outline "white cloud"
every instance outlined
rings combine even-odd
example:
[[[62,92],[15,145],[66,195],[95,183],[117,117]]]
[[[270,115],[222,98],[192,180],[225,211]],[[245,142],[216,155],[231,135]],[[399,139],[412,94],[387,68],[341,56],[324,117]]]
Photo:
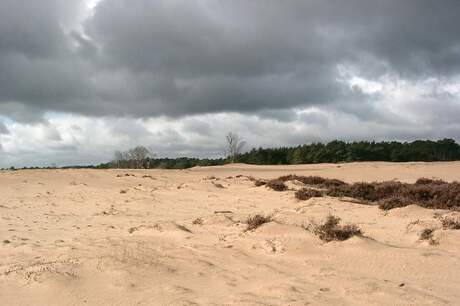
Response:
[[[0,163],[0,167],[37,165],[46,166],[55,163],[59,165],[92,164],[110,161],[115,150],[125,150],[137,145],[149,146],[159,157],[193,156],[202,157],[219,157],[225,153],[225,134],[230,130],[242,136],[248,143],[246,148],[296,145],[316,141],[329,141],[334,139],[353,140],[371,139],[380,140],[398,139],[407,140],[428,137],[436,138],[455,137],[460,130],[460,125],[446,125],[441,122],[436,123],[433,119],[431,124],[419,125],[419,121],[428,120],[422,111],[421,118],[417,117],[412,121],[381,122],[362,120],[351,114],[314,108],[295,110],[295,119],[286,121],[246,114],[224,113],[188,116],[180,119],[173,119],[162,117],[145,119],[104,117],[97,118],[80,115],[57,113],[47,113],[45,122],[30,124],[10,121],[5,124],[10,133],[1,137],[2,149]],[[397,97],[406,97],[398,92]],[[388,107],[383,106],[382,110],[386,112]]]

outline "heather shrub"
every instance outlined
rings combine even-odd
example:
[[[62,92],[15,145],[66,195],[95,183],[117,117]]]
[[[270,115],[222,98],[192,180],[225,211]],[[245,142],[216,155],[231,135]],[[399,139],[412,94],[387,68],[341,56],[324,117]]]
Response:
[[[434,234],[434,229],[430,228],[425,228],[420,234],[419,238],[422,240],[428,241],[430,245],[435,245],[439,243],[436,239],[435,241],[433,234]]]
[[[278,178],[280,180],[284,182],[289,181],[296,180],[301,182],[306,185],[309,185],[327,187],[338,186],[345,185],[346,183],[340,180],[336,179],[329,179],[317,176],[302,176],[294,175],[290,175],[282,176]]]
[[[307,188],[302,188],[295,193],[295,197],[300,200],[307,200],[313,197],[321,197],[323,196],[323,192],[319,190]]]
[[[300,176],[296,179],[307,185],[323,185],[326,180],[327,179],[317,176]]]
[[[392,181],[386,181],[388,182],[374,183],[375,189],[375,195],[374,193],[375,200],[380,200],[388,198],[398,197],[402,197],[402,196],[407,188],[407,184],[405,184],[400,182]]]
[[[266,185],[267,182],[262,180],[256,180],[254,183],[255,186],[257,187],[261,186]]]
[[[341,218],[331,215],[329,215],[324,222],[318,225],[314,224],[312,229],[314,234],[318,236],[322,240],[328,242],[336,240],[339,241],[343,241],[357,235],[362,235],[362,232],[359,227],[353,224],[347,225],[339,225]]]
[[[256,214],[256,215],[248,217],[247,222],[247,226],[246,231],[254,230],[255,229],[266,223],[271,222],[271,217],[269,216],[265,216],[258,214]]]
[[[283,183],[290,180],[297,180],[307,185],[327,189],[321,193],[333,197],[348,197],[369,203],[377,203],[381,209],[387,210],[399,207],[404,207],[411,204],[415,204],[425,208],[438,209],[453,209],[460,210],[460,182],[449,183],[438,179],[419,178],[414,184],[410,184],[392,181],[367,183],[363,182],[348,184],[342,181],[333,179],[328,179],[317,176],[307,176],[287,175],[268,182],[266,185],[275,190],[282,191],[287,190],[287,186]],[[320,196],[312,194],[315,191],[306,191],[310,189],[306,189],[297,192],[295,196],[299,199],[307,199],[313,196]]]
[[[366,183],[362,182],[363,183],[355,183],[351,185],[346,184],[346,185],[335,186],[330,188],[327,192],[327,195],[335,197],[350,197],[355,198],[360,200],[371,201],[376,200],[375,185],[370,183]]]
[[[348,185],[338,186],[336,186],[329,188],[326,192],[327,195],[333,197],[341,197],[348,196],[350,193],[350,185],[346,184]]]
[[[284,191],[288,189],[285,183],[282,181],[278,179],[273,179],[275,180],[271,180],[266,183],[266,186],[276,191]]]
[[[375,187],[375,184],[369,183],[361,182],[359,183],[354,183],[354,184],[350,186],[350,195],[348,196],[355,198],[364,200],[373,201],[377,199]]]
[[[383,210],[389,210],[395,208],[404,207],[409,205],[412,203],[408,199],[399,195],[394,195],[394,196],[380,200],[379,203],[379,208]]]
[[[447,183],[444,181],[439,179],[433,180],[435,179],[423,178],[419,178],[415,183],[415,185],[430,185],[434,184],[436,185],[443,184]]]
[[[192,224],[197,225],[203,225],[204,220],[201,218],[195,218],[197,219],[193,220]]]
[[[452,218],[446,218],[448,217],[441,219],[441,224],[442,222],[443,229],[447,229],[460,230],[460,221]]]
[[[432,198],[423,206],[428,208],[443,209],[460,209],[460,183],[456,182],[452,183],[448,183],[439,185],[432,185],[432,189],[433,187]]]
[[[347,184],[343,181],[336,179],[326,179],[324,183],[323,183],[325,187],[332,187],[343,186]]]
[[[433,234],[434,230],[430,228],[427,228],[423,230],[420,234],[420,240],[431,240],[433,238]]]
[[[417,202],[421,202],[425,203],[432,199],[434,195],[433,188],[433,186],[429,185],[412,185],[405,191],[405,195],[409,198],[412,199]]]

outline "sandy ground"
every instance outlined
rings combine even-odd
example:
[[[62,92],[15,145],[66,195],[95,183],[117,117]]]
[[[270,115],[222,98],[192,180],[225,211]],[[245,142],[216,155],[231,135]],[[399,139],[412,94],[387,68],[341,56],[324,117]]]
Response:
[[[375,207],[351,203],[332,198],[316,198],[305,201],[296,201],[293,191],[276,192],[263,187],[255,187],[246,175],[262,178],[274,178],[284,174],[317,175],[349,181],[376,181],[396,179],[411,183],[420,177],[435,177],[451,181],[460,179],[460,162],[448,163],[375,163],[329,164],[297,166],[257,166],[237,165],[179,170],[32,170],[0,173],[0,305],[445,305],[460,305],[460,231],[444,230],[435,214],[458,216],[459,213],[410,206],[385,212]],[[356,223],[368,237],[355,237],[343,242],[324,243],[301,226],[323,220],[329,213],[338,216],[346,223]],[[254,231],[245,232],[247,217],[259,213],[272,215],[274,221],[263,225]],[[419,240],[420,231],[428,227],[435,228],[434,236],[438,245]]]

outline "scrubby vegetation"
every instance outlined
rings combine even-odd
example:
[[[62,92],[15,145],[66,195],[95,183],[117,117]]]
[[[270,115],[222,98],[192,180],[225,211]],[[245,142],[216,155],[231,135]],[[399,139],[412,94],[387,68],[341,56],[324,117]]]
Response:
[[[430,228],[425,228],[420,234],[420,240],[427,241],[428,241],[430,245],[435,245],[439,243],[438,241],[434,239],[434,229]]]
[[[456,220],[452,218],[444,217],[446,218],[442,218],[441,221],[443,228],[443,229],[447,229],[460,230],[460,220]]]
[[[265,185],[266,185],[267,182],[263,180],[255,180],[254,183],[255,186],[258,187]]]
[[[312,185],[320,187],[328,187],[341,186],[346,184],[346,183],[340,180],[334,179],[330,179],[317,176],[307,176],[289,175],[285,175],[287,176],[282,176],[278,178],[279,180],[283,181],[283,182],[296,180],[301,182],[306,185]]]
[[[247,220],[247,226],[246,231],[250,231],[255,229],[266,223],[271,222],[271,217],[269,216],[265,216],[258,214],[257,214],[253,216],[249,216]]]
[[[193,220],[192,224],[195,225],[203,225],[204,220],[201,218],[197,218]]]
[[[288,188],[285,183],[281,180],[277,179],[273,179],[273,180],[268,181],[265,185],[270,188],[276,191],[284,191],[288,189]]]
[[[379,208],[383,210],[388,210],[401,207],[406,207],[404,206],[410,205],[410,203],[406,198],[399,196],[392,196],[388,198],[386,198],[384,199],[379,202]]]
[[[360,228],[354,224],[340,225],[341,218],[331,215],[329,215],[323,223],[319,224],[312,224],[308,229],[310,230],[322,240],[326,242],[335,241],[343,241],[355,236],[363,234]]]
[[[430,228],[427,228],[423,230],[420,234],[420,240],[431,240],[433,238],[433,234],[434,230]]]
[[[295,192],[295,197],[300,200],[307,200],[313,197],[321,197],[323,196],[323,192],[319,190],[315,189],[307,188],[303,188]]]
[[[420,178],[414,183],[417,185],[438,185],[445,184],[446,182],[442,180],[438,179]]]
[[[364,204],[377,205],[384,210],[388,210],[409,205],[414,204],[427,208],[438,209],[460,209],[460,182],[455,182],[449,183],[441,180],[424,178],[419,179],[413,184],[403,183],[395,181],[377,182],[368,183],[364,182],[349,184],[339,180],[330,179],[314,176],[307,176],[287,175],[271,181],[276,182],[285,182],[291,180],[296,180],[302,182],[307,186],[312,186],[316,188],[322,188],[323,191],[307,188],[302,189],[296,192],[295,197],[301,200],[305,200],[315,196],[321,196],[325,194],[332,197],[347,197],[359,200]],[[287,189],[279,189],[280,192]]]

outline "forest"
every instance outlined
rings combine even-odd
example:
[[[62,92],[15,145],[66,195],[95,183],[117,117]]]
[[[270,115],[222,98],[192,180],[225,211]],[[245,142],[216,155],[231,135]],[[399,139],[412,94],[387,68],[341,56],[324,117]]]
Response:
[[[254,148],[246,152],[242,153],[229,147],[229,153],[227,157],[214,159],[204,159],[183,157],[175,158],[156,158],[145,147],[138,147],[123,153],[117,151],[115,160],[95,166],[97,168],[139,168],[148,169],[152,168],[173,169],[184,169],[196,166],[207,166],[222,165],[233,162],[262,165],[277,165],[300,164],[352,162],[367,161],[407,162],[412,161],[449,161],[460,160],[460,146],[454,139],[443,139],[438,141],[426,140],[418,140],[410,142],[385,141],[381,142],[369,141],[347,142],[336,140],[326,143],[318,143],[306,144],[294,147],[266,148]]]

